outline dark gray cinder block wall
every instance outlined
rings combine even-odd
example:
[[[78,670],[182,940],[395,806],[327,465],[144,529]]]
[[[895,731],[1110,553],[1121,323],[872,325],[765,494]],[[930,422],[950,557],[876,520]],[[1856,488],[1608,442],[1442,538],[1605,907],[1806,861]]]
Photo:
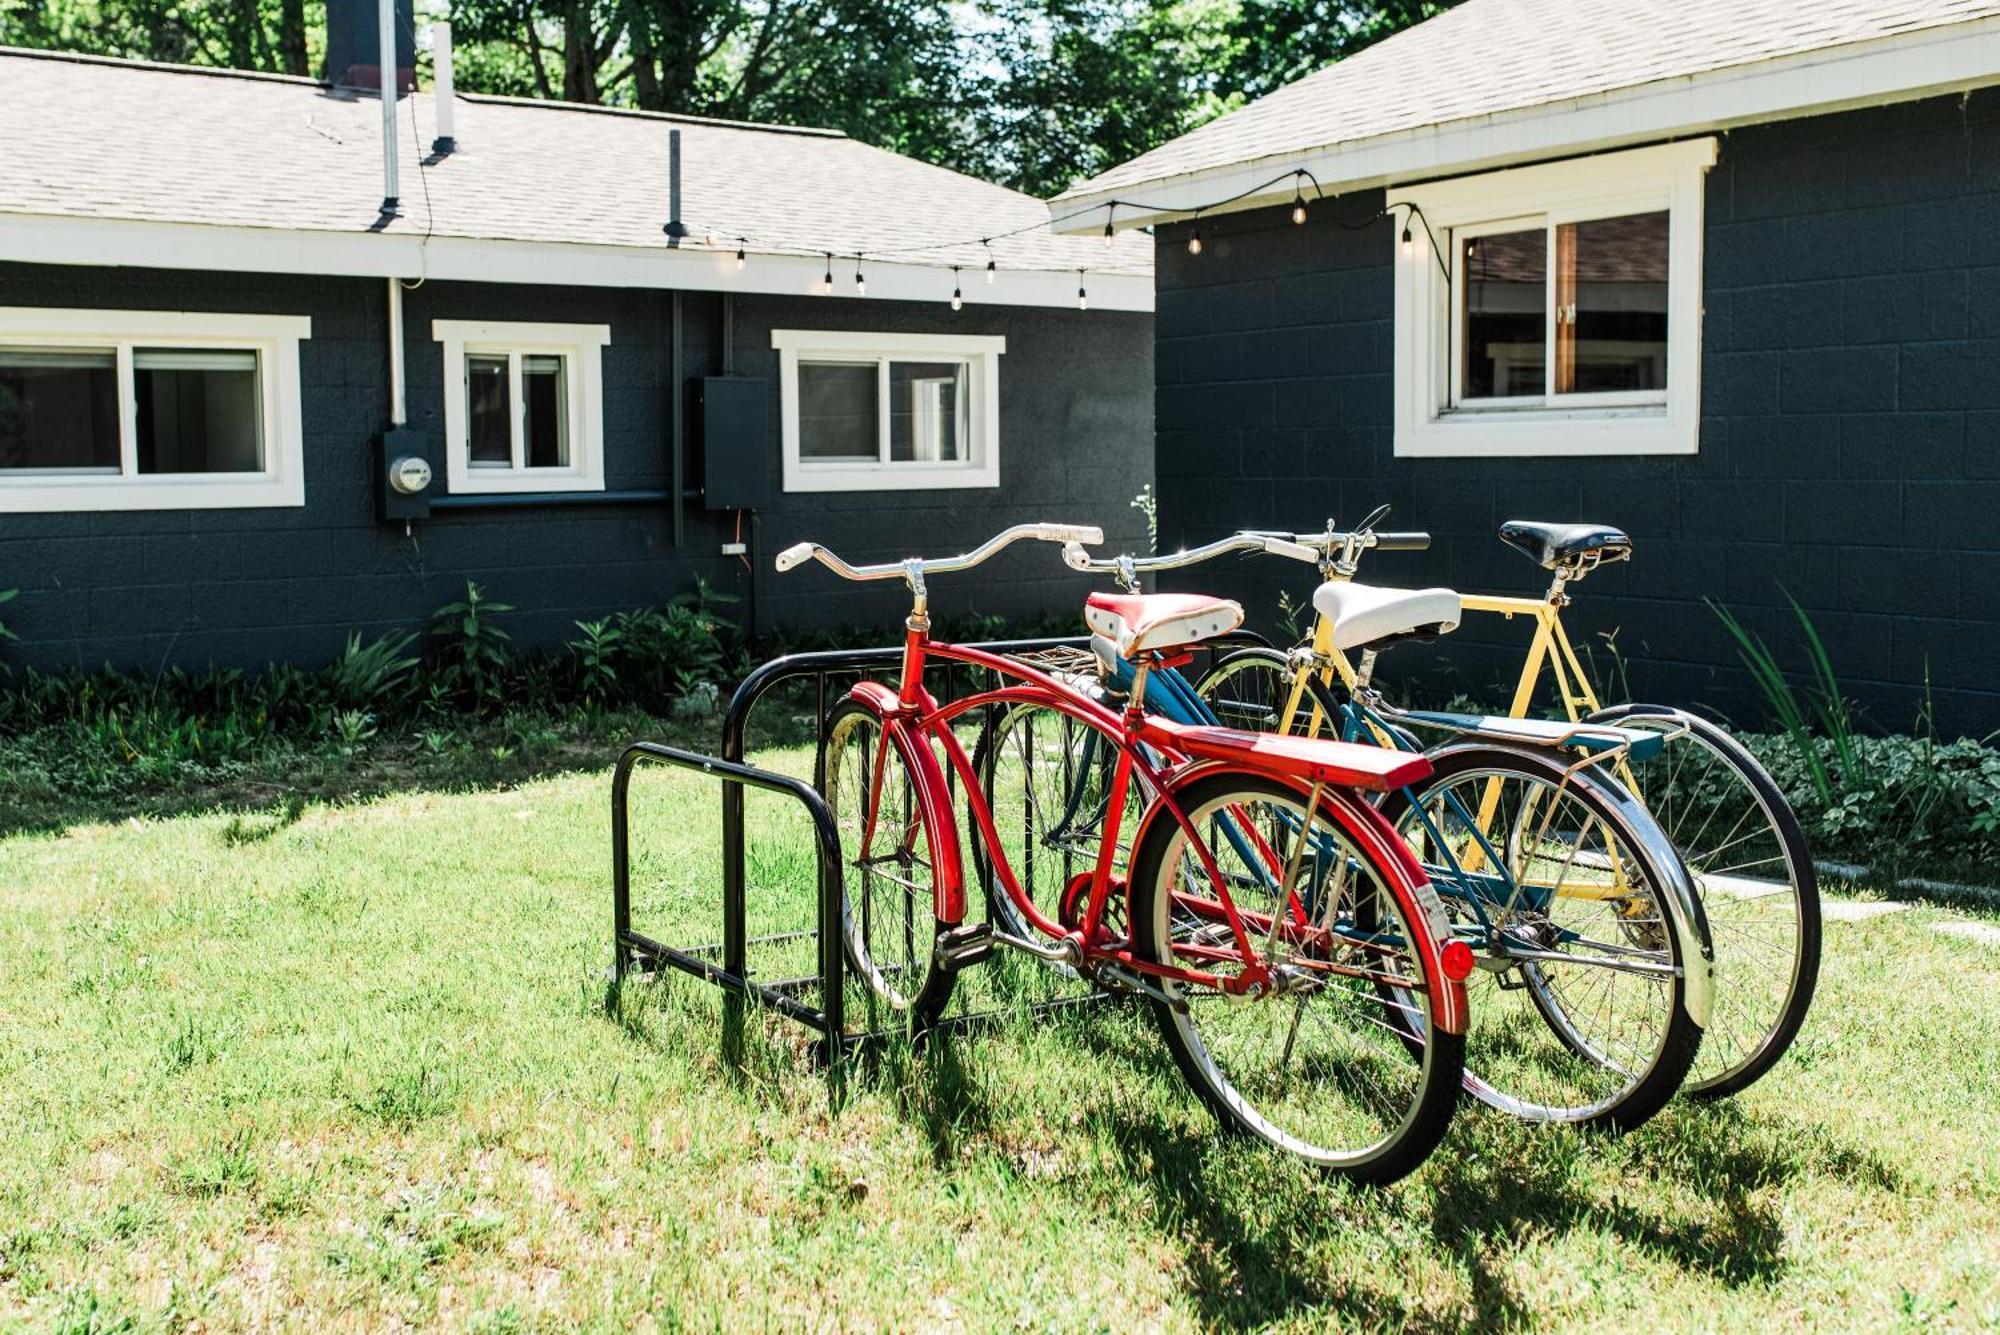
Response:
[[[777,478],[777,358],[769,343],[774,327],[1002,334],[1000,489],[792,495],[777,494],[744,533],[758,541],[754,572],[719,547],[735,535],[736,517],[691,507],[678,549],[665,505],[555,507],[441,512],[405,532],[375,519],[373,440],[387,421],[386,291],[374,280],[0,264],[0,305],[306,314],[313,336],[300,347],[307,505],[292,509],[0,515],[0,588],[20,588],[4,619],[22,639],[0,649],[5,658],[46,667],[114,665],[135,669],[324,661],[350,633],[414,629],[472,579],[516,609],[505,621],[522,645],[550,645],[575,636],[574,621],[662,601],[704,577],[742,600],[731,611],[766,628],[879,627],[893,641],[906,603],[899,586],[846,585],[818,567],[777,577],[769,557],[796,540],[815,538],[860,561],[964,550],[1010,522],[1049,519],[1101,523],[1121,546],[1143,543],[1143,521],[1128,501],[1152,476],[1151,316],[1140,314],[902,303],[744,297],[734,303],[734,372],[771,382],[769,470]],[[442,439],[442,355],[429,326],[435,318],[609,323],[613,341],[604,351],[607,488],[665,488],[671,477],[670,292],[525,287],[431,282],[406,293],[405,325],[410,424]],[[1089,585],[1063,568],[1055,548],[1036,545],[932,586],[936,612],[1040,615],[1079,605]],[[684,294],[682,377],[717,373],[722,366],[720,297]]]
[[[1785,592],[1812,614],[1846,691],[1880,728],[1909,729],[1930,683],[1940,731],[1984,735],[2000,722],[2000,292],[2000,90],[1736,130],[1724,138],[1707,186],[1701,442],[1694,458],[1398,459],[1392,456],[1392,268],[1397,225],[1367,221],[1383,205],[1380,191],[1329,202],[1301,229],[1280,209],[1204,221],[1205,254],[1187,256],[1184,227],[1160,229],[1157,325],[1157,452],[1163,545],[1199,541],[1247,524],[1309,527],[1392,503],[1391,525],[1434,532],[1432,553],[1373,557],[1362,577],[1385,584],[1445,583],[1469,591],[1538,593],[1546,575],[1493,537],[1499,523],[1514,518],[1611,522],[1635,536],[1636,559],[1584,581],[1565,621],[1607,678],[1621,657],[1635,697],[1703,705],[1752,725],[1762,706],[1706,598],[1722,600],[1800,669],[1807,665]],[[1502,704],[1528,632],[1525,624],[1475,616],[1436,650],[1401,647],[1385,660],[1384,680],[1410,674]],[[1267,560],[1206,569],[1179,586],[1212,585],[1244,596],[1255,623],[1276,631],[1280,590],[1303,603],[1313,583],[1308,568]]]

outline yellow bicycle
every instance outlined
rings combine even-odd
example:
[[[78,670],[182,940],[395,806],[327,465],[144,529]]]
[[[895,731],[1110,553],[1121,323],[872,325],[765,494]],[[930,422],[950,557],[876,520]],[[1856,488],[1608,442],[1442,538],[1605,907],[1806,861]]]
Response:
[[[1560,619],[1575,584],[1601,565],[1632,556],[1628,535],[1608,526],[1514,521],[1502,526],[1498,536],[1551,572],[1550,586],[1540,598],[1459,594],[1456,604],[1466,611],[1526,620],[1532,631],[1507,714],[1524,725],[1559,729],[1594,724],[1661,731],[1666,743],[1649,759],[1620,758],[1617,776],[1647,807],[1688,868],[1699,890],[1715,950],[1715,1002],[1704,1042],[1684,1088],[1698,1097],[1717,1098],[1742,1090],[1770,1069],[1793,1042],[1809,1008],[1819,972],[1821,917],[1814,872],[1802,829],[1780,789],[1747,749],[1716,723],[1681,709],[1644,703],[1603,707]],[[1372,609],[1407,608],[1422,593],[1353,584],[1363,551],[1422,549],[1430,544],[1424,533],[1376,533],[1379,510],[1354,530],[1282,536],[1313,551],[1322,581],[1313,598],[1316,622],[1307,644],[1288,653],[1265,649],[1242,650],[1221,660],[1195,689],[1224,722],[1257,730],[1350,736],[1363,729],[1385,742],[1384,728],[1430,724],[1462,728],[1473,716],[1381,710],[1372,679],[1378,640],[1366,626]],[[1501,798],[1490,781],[1466,792],[1478,805],[1478,829],[1495,829]],[[1552,679],[1562,722],[1533,720],[1545,673]],[[1453,628],[1455,624],[1412,628],[1425,638]],[[1343,645],[1368,645],[1352,660]]]

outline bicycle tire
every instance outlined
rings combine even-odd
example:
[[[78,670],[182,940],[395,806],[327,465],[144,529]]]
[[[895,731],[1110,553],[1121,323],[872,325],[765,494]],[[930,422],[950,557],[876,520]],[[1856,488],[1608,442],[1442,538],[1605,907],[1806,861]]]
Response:
[[[1452,985],[1438,972],[1435,950],[1407,949],[1399,959],[1421,982],[1427,1041],[1413,1057],[1400,1034],[1379,1020],[1345,1024],[1340,1019],[1353,1010],[1369,1012],[1383,1004],[1374,985],[1333,973],[1314,991],[1297,994],[1277,1076],[1246,1083],[1230,1073],[1242,1068],[1235,1058],[1218,1056],[1218,1046],[1245,1050],[1231,1035],[1249,1023],[1284,1023],[1287,996],[1270,996],[1247,1002],[1225,1000],[1220,992],[1160,979],[1164,997],[1149,1002],[1166,1044],[1190,1086],[1228,1132],[1251,1136],[1338,1175],[1375,1186],[1393,1182],[1417,1168],[1439,1144],[1453,1115],[1463,1074],[1464,1037],[1431,1023],[1435,999]],[[1173,817],[1161,812],[1143,834],[1133,864],[1131,915],[1134,943],[1141,959],[1157,965],[1175,961],[1175,890],[1182,884],[1185,831]],[[1198,829],[1207,812],[1227,811],[1231,820],[1257,802],[1304,812],[1304,796],[1297,786],[1255,773],[1227,772],[1202,775],[1172,791],[1172,800]],[[1432,920],[1423,907],[1421,882],[1369,852],[1369,844],[1342,830],[1348,848],[1328,866],[1365,865],[1371,896],[1405,922],[1400,939],[1407,948],[1418,936],[1408,923]],[[1326,1036],[1341,1050],[1338,1056],[1301,1057],[1298,1075],[1326,1068],[1326,1080],[1305,1091],[1305,1112],[1287,1105],[1296,1097],[1288,1076],[1309,1000],[1315,1004],[1313,1036]],[[1370,1114],[1333,1106],[1330,1100],[1347,1093],[1358,1106],[1371,1102],[1355,1091],[1381,1078],[1402,1089],[1377,1120],[1393,1123],[1374,1141],[1366,1141]],[[1338,1148],[1306,1139],[1295,1127],[1302,1121],[1320,1136],[1343,1124],[1354,1126],[1361,1144]],[[1386,953],[1357,953],[1371,965],[1388,958]],[[1289,954],[1293,961],[1317,948],[1309,945]],[[1357,880],[1357,903],[1365,892]]]
[[[1656,1114],[1681,1087],[1698,1054],[1704,1032],[1690,1006],[1689,970],[1708,967],[1706,958],[1689,959],[1689,941],[1697,957],[1708,948],[1707,928],[1694,904],[1691,922],[1669,888],[1680,867],[1663,865],[1664,837],[1643,828],[1650,816],[1624,789],[1586,773],[1573,775],[1562,757],[1533,749],[1462,742],[1432,751],[1433,774],[1420,785],[1386,794],[1380,806],[1385,818],[1415,844],[1425,836],[1411,830],[1411,817],[1432,797],[1463,781],[1514,775],[1577,801],[1588,821],[1598,822],[1618,840],[1609,857],[1631,860],[1637,872],[1630,884],[1655,887],[1650,900],[1661,916],[1661,945],[1672,969],[1661,1023],[1650,1028],[1655,1040],[1643,1066],[1621,1090],[1567,1107],[1509,1092],[1501,1084],[1504,1059],[1523,1038],[1497,995],[1474,997],[1468,1043],[1468,1090],[1481,1101],[1529,1120],[1573,1124],[1596,1130],[1629,1131]],[[1515,990],[1502,981],[1502,973],[1515,973],[1548,1031],[1582,1066],[1627,1073],[1580,1036],[1548,982],[1549,969],[1539,962],[1517,961],[1501,971],[1480,970],[1494,986],[1480,991]],[[1453,883],[1449,872],[1433,879],[1446,903],[1464,915],[1463,900],[1477,888]],[[1526,1054],[1518,1067],[1538,1070],[1553,1083],[1563,1073],[1558,1059]],[[1561,934],[1551,924],[1544,948],[1553,950]],[[1526,878],[1510,871],[1509,879],[1517,884]],[[1603,967],[1606,977],[1621,971]]]
[[[1636,719],[1668,720],[1686,727],[1748,791],[1749,803],[1742,810],[1763,812],[1771,827],[1771,837],[1784,863],[1796,928],[1790,976],[1781,1001],[1775,1008],[1743,986],[1729,985],[1753,959],[1736,907],[1761,891],[1732,884],[1745,878],[1728,876],[1756,865],[1756,848],[1732,853],[1733,864],[1714,869],[1705,850],[1682,845],[1703,842],[1708,823],[1684,841],[1673,826],[1670,802],[1650,801],[1656,818],[1688,864],[1708,916],[1717,955],[1718,982],[1715,1012],[1704,1038],[1702,1053],[1684,1090],[1695,1099],[1713,1100],[1739,1093],[1764,1075],[1784,1056],[1801,1030],[1815,993],[1821,954],[1823,925],[1816,876],[1802,826],[1777,784],[1746,747],[1720,726],[1684,710],[1654,704],[1625,704],[1595,712],[1588,721],[1623,725]],[[1741,818],[1722,832],[1716,851],[1741,848],[1750,836],[1738,836]],[[1764,1012],[1754,1027],[1745,1022],[1744,1013],[1754,1008]],[[1729,799],[1715,798],[1727,809]]]
[[[939,842],[919,804],[902,800],[915,793],[914,766],[896,737],[884,753],[879,744],[884,724],[877,713],[859,701],[847,700],[831,711],[819,757],[817,786],[833,812],[841,838],[844,869],[841,914],[843,946],[850,968],[874,998],[886,1004],[913,1035],[927,1030],[942,1013],[951,996],[957,975],[938,965],[935,949],[938,936],[950,926],[936,918],[934,891],[911,868],[925,865],[909,843],[913,831],[920,831],[925,851],[934,855]],[[894,857],[910,874],[900,879],[880,870],[868,824],[868,798],[873,791],[873,769],[878,755],[892,755],[900,776],[891,792],[891,777],[885,774],[875,819],[877,830],[890,803],[903,828]],[[874,931],[879,920],[890,933],[889,950],[902,958],[886,958]],[[915,977],[914,985],[891,980],[896,973]],[[878,889],[888,917],[875,912]],[[895,936],[901,936],[902,951],[895,952]],[[871,857],[861,859],[862,847],[871,849]]]

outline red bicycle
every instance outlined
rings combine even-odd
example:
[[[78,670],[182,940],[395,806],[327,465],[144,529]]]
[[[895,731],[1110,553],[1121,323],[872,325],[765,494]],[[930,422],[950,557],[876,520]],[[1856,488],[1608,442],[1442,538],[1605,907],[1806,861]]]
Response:
[[[1442,905],[1404,844],[1357,790],[1391,790],[1422,780],[1429,766],[1421,756],[1330,741],[1176,724],[1142,710],[1146,676],[1154,668],[1187,660],[1188,647],[1242,623],[1237,603],[1192,595],[1091,595],[1085,616],[1139,666],[1129,704],[1117,713],[1045,671],[1015,658],[930,639],[926,576],[976,567],[1016,540],[1101,542],[1096,528],[1036,523],[1011,527],[964,556],[854,567],[815,543],[800,543],[777,556],[780,573],[815,558],[848,580],[904,580],[912,591],[900,685],[861,681],[827,719],[818,783],[837,820],[848,875],[842,912],[845,951],[866,987],[919,1034],[940,1016],[959,973],[1004,945],[1074,971],[1103,988],[1147,997],[1179,1067],[1223,1124],[1361,1181],[1390,1182],[1415,1168],[1444,1135],[1461,1082],[1470,951],[1452,938]],[[1037,705],[1101,735],[1113,760],[1089,869],[1075,875],[1050,917],[1025,891],[1002,852],[993,809],[952,723],[975,710]],[[971,920],[955,792],[965,796],[968,838],[978,840],[1032,939]],[[1002,684],[941,705],[924,687],[925,664],[933,657],[989,670]]]

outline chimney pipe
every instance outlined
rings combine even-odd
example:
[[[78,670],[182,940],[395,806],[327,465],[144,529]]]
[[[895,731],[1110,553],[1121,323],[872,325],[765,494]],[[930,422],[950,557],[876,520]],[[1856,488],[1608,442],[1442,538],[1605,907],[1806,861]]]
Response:
[[[455,150],[454,68],[451,24],[445,20],[432,23],[433,43],[434,81],[433,94],[437,135],[432,144],[433,153],[446,156]]]
[[[682,192],[681,187],[681,130],[672,128],[669,133],[670,178],[669,182],[670,204],[670,218],[663,230],[668,237],[670,246],[678,247],[680,241],[689,235],[689,230],[681,219]]]
[[[381,76],[378,84],[381,100],[384,143],[384,197],[381,209],[382,215],[393,215],[399,212],[399,176],[397,122],[397,104],[400,87],[397,58],[396,0],[378,0],[379,69]]]

